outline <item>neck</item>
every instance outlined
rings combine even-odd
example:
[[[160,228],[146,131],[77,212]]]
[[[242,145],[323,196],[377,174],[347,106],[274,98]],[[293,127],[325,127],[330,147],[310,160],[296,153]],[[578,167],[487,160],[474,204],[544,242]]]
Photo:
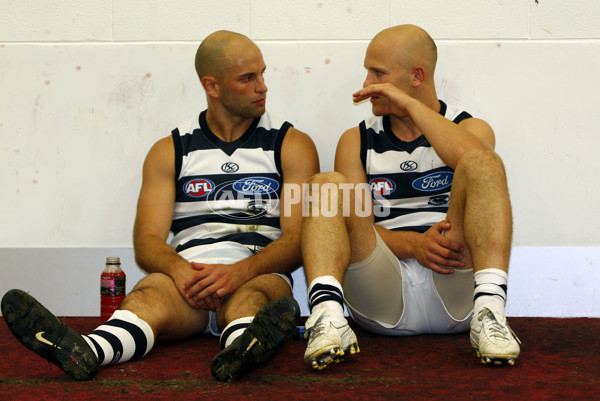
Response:
[[[405,142],[411,142],[421,136],[422,134],[414,122],[409,116],[399,117],[390,114],[390,124],[392,132],[400,139]]]
[[[254,119],[252,118],[245,118],[238,116],[234,116],[229,113],[225,112],[218,113],[210,107],[208,107],[206,115],[206,122],[214,135],[225,142],[233,142],[241,137],[245,133],[252,123]]]

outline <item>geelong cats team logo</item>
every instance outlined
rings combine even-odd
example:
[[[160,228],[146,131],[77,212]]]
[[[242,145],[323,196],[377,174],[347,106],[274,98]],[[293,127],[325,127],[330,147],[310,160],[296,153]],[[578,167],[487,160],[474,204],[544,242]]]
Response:
[[[400,165],[401,170],[406,171],[413,171],[417,170],[418,166],[417,162],[410,160],[409,160],[402,162]]]
[[[238,171],[239,169],[239,165],[233,162],[226,162],[221,166],[221,170],[226,173],[234,173]]]

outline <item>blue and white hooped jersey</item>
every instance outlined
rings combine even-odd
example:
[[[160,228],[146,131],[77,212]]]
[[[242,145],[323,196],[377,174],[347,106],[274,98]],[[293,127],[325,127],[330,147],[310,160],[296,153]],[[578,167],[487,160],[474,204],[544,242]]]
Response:
[[[281,144],[291,124],[276,119],[266,113],[255,120],[244,134],[235,142],[224,142],[211,132],[207,124],[205,110],[198,118],[179,125],[172,133],[175,149],[176,173],[176,198],[171,230],[173,234],[171,244],[181,256],[189,260],[202,256],[219,258],[225,254],[238,253],[238,258],[247,257],[249,251],[256,252],[281,235],[279,218],[280,214],[279,202],[283,184],[281,168]]]
[[[454,170],[444,163],[423,135],[411,142],[403,142],[391,131],[390,116],[373,116],[360,124],[361,146],[361,158],[374,199],[376,223],[388,229],[395,230],[424,232],[434,224],[444,219],[448,209]],[[441,101],[440,114],[457,124],[464,119],[471,118],[471,114],[456,108],[451,108]]]

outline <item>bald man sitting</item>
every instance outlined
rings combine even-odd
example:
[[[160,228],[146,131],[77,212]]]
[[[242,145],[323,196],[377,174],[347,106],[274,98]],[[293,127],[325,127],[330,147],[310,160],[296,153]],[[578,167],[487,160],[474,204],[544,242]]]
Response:
[[[485,122],[454,106],[438,99],[434,83],[437,49],[431,37],[419,27],[404,24],[381,31],[369,44],[364,63],[367,73],[363,88],[353,95],[356,103],[370,98],[374,115],[343,134],[338,143],[335,159],[335,172],[319,174],[312,179],[311,209],[303,224],[302,245],[311,311],[306,327],[309,338],[304,360],[319,370],[358,351],[358,341],[343,314],[344,301],[353,320],[368,331],[393,336],[471,332],[470,344],[484,363],[513,364],[521,349],[505,318],[507,278],[512,231],[512,215],[503,163],[494,151],[495,137],[492,128]]]
[[[288,205],[283,186],[300,184],[319,171],[317,151],[311,139],[288,123],[269,114],[265,110],[267,89],[263,76],[266,67],[260,49],[246,36],[220,30],[207,37],[199,46],[196,56],[196,69],[207,98],[207,109],[191,120],[181,124],[151,148],[145,161],[134,229],[134,248],[137,263],[150,274],[139,282],[110,319],[87,336],[82,336],[65,325],[28,294],[20,290],[10,290],[2,299],[2,312],[12,332],[25,346],[57,365],[73,378],[79,380],[91,379],[98,373],[98,367],[140,358],[148,353],[156,342],[177,340],[209,331],[220,336],[222,350],[211,362],[212,373],[218,380],[231,381],[269,360],[296,330],[299,308],[292,296],[291,271],[302,264],[300,248],[301,204]],[[170,245],[165,241],[171,232],[173,236]]]

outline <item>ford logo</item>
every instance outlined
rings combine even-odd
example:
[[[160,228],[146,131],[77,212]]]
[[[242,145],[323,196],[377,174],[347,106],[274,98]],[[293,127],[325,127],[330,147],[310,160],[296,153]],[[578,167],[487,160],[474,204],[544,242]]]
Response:
[[[233,189],[240,193],[249,195],[260,194],[268,194],[276,192],[279,188],[279,183],[275,180],[270,178],[264,177],[247,177],[249,178],[244,178],[237,181],[233,184]]]
[[[413,188],[417,190],[426,192],[437,191],[445,189],[451,187],[454,173],[450,172],[440,172],[436,173],[433,173],[415,180],[412,183]]]

